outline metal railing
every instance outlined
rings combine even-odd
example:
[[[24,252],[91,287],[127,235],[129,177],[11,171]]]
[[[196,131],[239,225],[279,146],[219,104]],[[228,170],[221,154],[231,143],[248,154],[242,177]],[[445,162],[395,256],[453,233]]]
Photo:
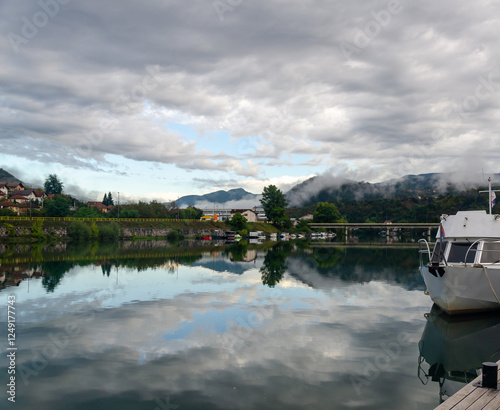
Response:
[[[431,253],[428,241],[425,239],[419,239],[418,243],[419,245],[419,266],[423,266],[424,265],[423,260],[423,255],[428,253],[429,261],[428,263],[431,263]],[[422,250],[421,246],[423,244],[427,247],[423,249]]]
[[[493,243],[500,243],[500,241],[487,238],[480,238],[482,239],[478,239],[471,244],[468,249],[465,256],[465,261],[467,261],[467,259],[469,252],[474,246],[480,242],[484,242],[482,249],[480,251],[476,248],[472,250],[477,254],[477,252],[480,252],[480,260],[477,260],[477,262],[481,262],[479,261],[482,260],[482,255],[484,251],[486,253],[491,252],[495,252],[500,253],[500,251],[498,250],[490,249],[492,250],[485,250],[484,248],[484,244]],[[494,262],[485,262],[488,263],[495,264],[500,262],[500,258]],[[464,266],[467,266],[467,262],[465,262]]]
[[[181,219],[159,218],[96,218],[74,217],[27,217],[5,216],[0,216],[0,221],[32,221],[36,220],[51,221],[97,221],[97,222],[110,221],[139,222],[200,222],[200,219]]]

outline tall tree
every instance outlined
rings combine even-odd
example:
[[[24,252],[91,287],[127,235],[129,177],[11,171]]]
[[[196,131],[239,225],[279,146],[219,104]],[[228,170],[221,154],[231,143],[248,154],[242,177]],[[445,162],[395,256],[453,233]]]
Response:
[[[195,220],[200,219],[203,214],[202,210],[195,207],[188,207],[182,211],[180,218],[183,219],[193,219]]]
[[[313,222],[320,223],[334,223],[339,222],[342,218],[340,213],[335,205],[331,203],[325,202],[319,202],[317,206],[313,216]]]
[[[108,204],[106,205],[114,205],[114,203],[111,192],[109,192],[108,195]]]
[[[285,212],[285,210],[288,204],[283,193],[274,185],[270,185],[265,187],[263,191],[262,198],[260,201],[264,209],[265,214],[269,222],[273,223],[276,226],[285,227],[285,228],[290,226],[290,221],[288,217]]]
[[[109,204],[109,202],[107,194],[105,192],[102,202],[103,205],[108,206]]]
[[[46,193],[49,194],[61,194],[63,190],[63,184],[58,178],[56,174],[50,174],[47,178],[44,184],[44,188]]]

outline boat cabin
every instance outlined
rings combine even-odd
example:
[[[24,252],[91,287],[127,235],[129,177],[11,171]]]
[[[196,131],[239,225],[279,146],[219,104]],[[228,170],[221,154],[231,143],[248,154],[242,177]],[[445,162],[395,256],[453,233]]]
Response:
[[[444,266],[452,264],[493,264],[500,263],[500,215],[495,215],[487,214],[486,211],[463,211],[451,216],[445,215],[441,216],[441,224],[436,237],[436,241],[430,262],[431,267]]]

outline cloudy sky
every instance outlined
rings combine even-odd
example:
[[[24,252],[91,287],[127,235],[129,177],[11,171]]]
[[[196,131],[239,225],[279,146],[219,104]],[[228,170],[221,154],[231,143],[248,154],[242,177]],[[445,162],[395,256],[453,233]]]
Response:
[[[455,171],[497,172],[500,80],[498,46],[500,35],[500,3],[486,0],[397,1],[283,0],[256,1],[242,0],[139,1],[125,0],[0,0],[0,166],[27,182],[42,183],[49,173],[57,173],[71,193],[100,199],[105,191],[120,192],[123,198],[176,199],[179,195],[208,193],[218,189],[241,187],[258,194],[270,182],[284,189],[311,176],[325,173],[373,182],[410,174]]]

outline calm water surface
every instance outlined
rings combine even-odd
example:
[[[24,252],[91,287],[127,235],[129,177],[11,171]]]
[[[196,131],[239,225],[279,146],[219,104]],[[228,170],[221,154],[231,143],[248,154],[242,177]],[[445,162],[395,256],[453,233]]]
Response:
[[[482,362],[498,355],[500,318],[490,316],[450,321],[433,309],[418,272],[418,250],[387,248],[322,248],[299,244],[211,246],[173,246],[159,242],[111,244],[111,246],[2,248],[1,265],[4,285],[0,292],[3,310],[0,334],[7,334],[7,296],[16,296],[16,405],[11,408],[34,409],[237,409],[432,409],[474,377]],[[6,354],[2,354],[0,379],[4,387],[8,382]],[[8,405],[5,388],[1,394],[2,408]],[[7,336],[1,342],[7,347]]]

